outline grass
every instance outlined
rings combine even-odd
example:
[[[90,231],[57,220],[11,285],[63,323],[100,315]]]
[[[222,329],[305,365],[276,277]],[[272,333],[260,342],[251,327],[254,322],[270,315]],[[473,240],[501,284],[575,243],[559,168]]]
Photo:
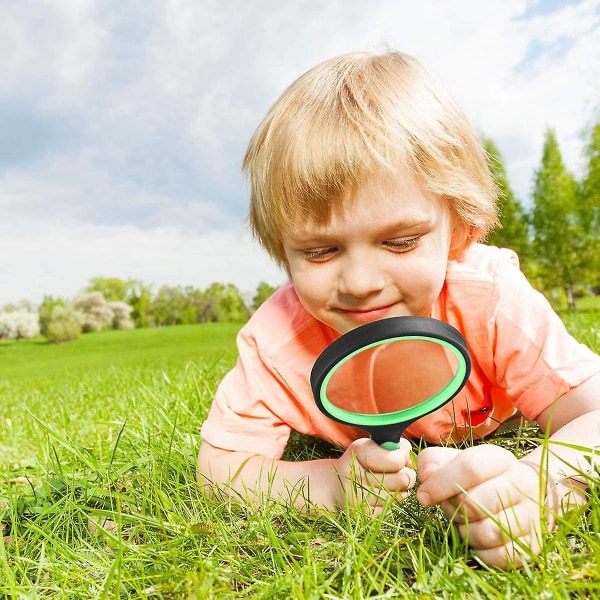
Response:
[[[217,384],[235,360],[234,336],[239,326],[222,324],[84,335],[78,342],[55,346],[37,342],[0,344],[0,396],[3,408],[0,424],[0,519],[4,527],[4,544],[0,544],[0,598],[297,598],[301,599],[372,598],[600,598],[600,498],[596,486],[589,491],[589,505],[583,513],[568,516],[558,533],[549,535],[537,563],[516,571],[503,571],[480,565],[438,509],[424,509],[412,497],[402,503],[390,503],[378,518],[359,508],[306,516],[286,506],[265,504],[255,511],[224,498],[208,499],[195,484],[195,459],[199,443],[198,432]],[[563,315],[569,329],[599,352],[600,332],[595,312]],[[334,448],[294,435],[286,453],[290,459],[309,459],[333,454]],[[529,446],[534,430],[520,429],[493,440],[518,452]]]
[[[234,339],[240,325],[229,323],[212,323],[201,326],[186,326],[125,331],[105,331],[92,335],[83,335],[77,342],[51,345],[43,338],[19,342],[0,340],[0,379],[11,381],[28,378],[45,379],[51,377],[62,377],[90,371],[98,372],[112,366],[124,367],[135,366],[155,368],[171,365],[180,365],[190,361],[214,360],[225,354],[231,358],[235,352]]]

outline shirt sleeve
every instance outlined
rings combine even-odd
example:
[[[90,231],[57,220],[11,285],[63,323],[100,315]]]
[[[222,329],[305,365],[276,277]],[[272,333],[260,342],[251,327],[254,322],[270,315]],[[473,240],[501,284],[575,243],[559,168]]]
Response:
[[[278,404],[273,399],[289,396],[288,391],[260,353],[255,340],[247,327],[243,327],[237,337],[239,355],[236,366],[224,378],[218,388],[207,418],[203,424],[201,431],[201,438],[214,446],[226,450],[251,452],[274,458],[280,457],[289,438],[291,427],[278,416],[271,407]],[[293,404],[291,398],[288,403]]]
[[[558,398],[600,371],[600,357],[569,334],[561,320],[544,296],[533,288],[512,260],[500,260],[494,279],[494,302],[490,318],[489,328],[497,382],[513,400],[516,406],[527,419],[534,420]]]

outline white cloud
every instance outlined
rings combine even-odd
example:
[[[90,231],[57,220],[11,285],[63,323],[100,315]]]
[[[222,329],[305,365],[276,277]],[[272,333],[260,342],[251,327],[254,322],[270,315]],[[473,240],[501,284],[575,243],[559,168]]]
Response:
[[[203,290],[213,282],[234,283],[244,294],[253,293],[260,281],[266,281],[272,285],[279,285],[286,280],[285,274],[275,265],[242,228],[199,236],[184,235],[170,227],[143,230],[132,226],[107,227],[91,225],[83,225],[76,228],[59,225],[37,226],[31,229],[8,227],[3,224],[0,228],[0,281],[0,305],[21,300],[40,301],[45,294],[69,298],[81,291],[93,276],[139,279],[156,289],[162,285],[183,286],[190,285]]]

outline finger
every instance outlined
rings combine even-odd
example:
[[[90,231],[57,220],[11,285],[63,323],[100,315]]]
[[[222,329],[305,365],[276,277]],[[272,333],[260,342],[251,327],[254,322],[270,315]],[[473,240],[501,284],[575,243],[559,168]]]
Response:
[[[417,495],[420,503],[426,506],[431,506],[447,500],[479,484],[498,476],[517,462],[515,456],[505,449],[489,444],[485,444],[463,450],[441,468],[429,475],[419,488]]]
[[[380,473],[366,472],[365,477],[368,484],[374,487],[382,488],[394,492],[405,492],[413,488],[416,482],[416,473],[414,469],[407,467],[403,467],[400,471],[393,473]]]
[[[496,515],[476,521],[458,525],[459,534],[472,548],[482,550],[491,549],[525,538],[534,541],[539,545],[541,538],[543,516],[539,513],[539,508],[533,502],[524,502]]]
[[[494,548],[478,549],[474,549],[475,554],[486,564],[492,566],[504,569],[511,568],[521,568],[525,561],[531,562],[535,562],[538,557],[541,546],[539,542],[536,538],[530,539],[527,535]]]
[[[462,451],[456,448],[440,447],[429,447],[420,451],[417,458],[417,468],[420,481],[423,482],[433,473],[444,466],[458,455]]]
[[[470,521],[474,521],[498,514],[524,501],[534,502],[539,511],[539,505],[536,501],[537,494],[537,483],[533,481],[529,483],[529,490],[516,487],[511,478],[500,476],[485,482],[466,491],[460,493],[451,498],[440,503],[441,508],[445,515],[456,523],[464,523]]]
[[[384,449],[372,440],[367,438],[362,438],[355,441],[352,446],[356,459],[365,470],[377,473],[391,473],[400,471],[406,465],[408,458],[408,452],[402,447],[392,451]]]

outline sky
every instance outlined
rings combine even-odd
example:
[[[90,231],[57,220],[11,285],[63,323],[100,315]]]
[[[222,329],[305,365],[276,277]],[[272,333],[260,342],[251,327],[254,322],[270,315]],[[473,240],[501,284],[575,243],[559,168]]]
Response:
[[[530,201],[534,170],[539,167],[546,129],[554,128],[566,166],[577,177],[584,171],[582,132],[600,115],[600,0],[300,0],[293,2],[271,0],[0,0],[0,306],[25,300],[39,303],[45,294],[72,299],[94,276],[138,279],[156,289],[162,285],[191,285],[202,290],[214,282],[232,283],[250,297],[261,280],[279,286],[286,278],[247,232],[248,187],[240,168],[248,140],[270,106],[290,83],[314,65],[330,57],[352,51],[384,52],[389,47],[414,55],[447,86],[477,130],[495,141],[502,155],[512,189],[526,207]]]

